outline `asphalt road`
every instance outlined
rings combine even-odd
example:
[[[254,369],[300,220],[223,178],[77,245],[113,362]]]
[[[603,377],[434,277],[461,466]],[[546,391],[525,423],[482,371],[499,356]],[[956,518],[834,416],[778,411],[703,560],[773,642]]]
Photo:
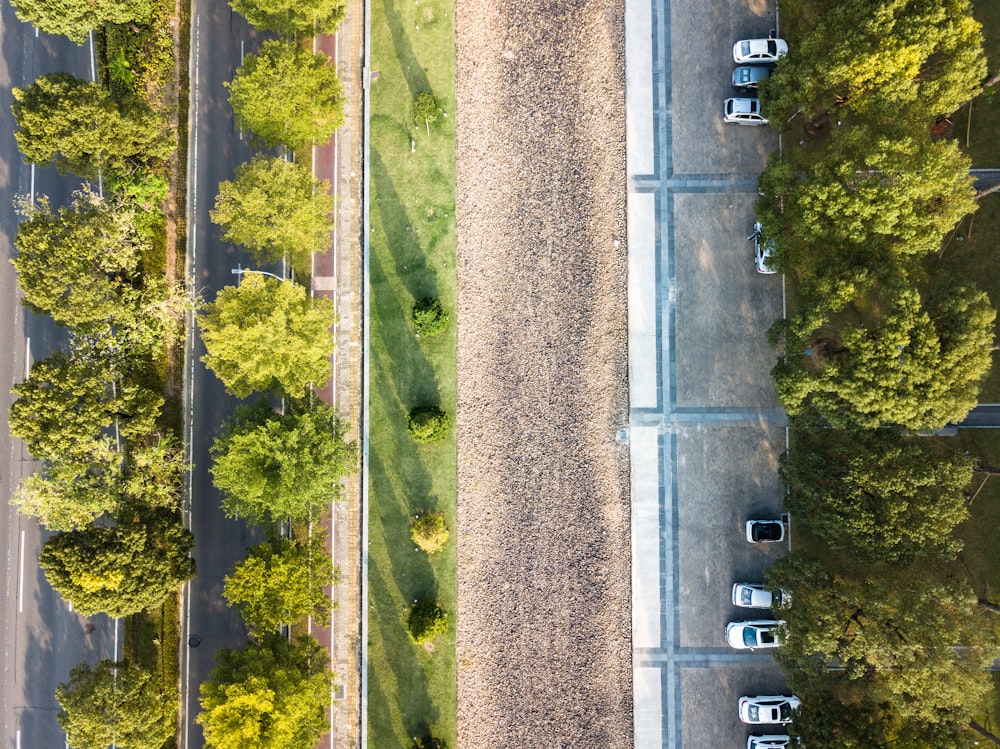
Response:
[[[197,336],[189,344],[185,399],[193,468],[189,490],[189,522],[194,535],[198,574],[185,590],[184,629],[187,646],[183,646],[181,666],[183,720],[179,746],[183,749],[203,747],[202,729],[194,721],[198,712],[199,685],[210,675],[217,649],[245,647],[247,632],[236,610],[227,608],[221,595],[224,575],[244,557],[248,547],[262,540],[259,530],[249,529],[245,523],[227,519],[221,509],[219,495],[211,483],[209,450],[223,420],[231,413],[238,401],[226,395],[220,382],[199,361],[205,350]],[[223,82],[231,79],[242,57],[258,47],[257,34],[223,1],[194,0],[192,6],[189,171],[189,243],[188,272],[202,298],[211,302],[220,289],[237,281],[230,269],[248,265],[246,254],[222,242],[218,228],[208,218],[220,181],[232,179],[235,166],[250,159],[254,151],[236,127]]]
[[[10,439],[6,417],[11,402],[10,387],[23,379],[31,362],[45,357],[66,338],[49,320],[27,313],[19,304],[14,270],[10,263],[18,221],[13,205],[16,194],[48,194],[54,206],[64,204],[81,183],[77,178],[60,176],[53,169],[35,170],[23,163],[13,135],[12,87],[29,85],[40,74],[64,70],[84,78],[92,77],[91,46],[77,46],[64,38],[35,33],[32,27],[17,20],[8,2],[0,5],[0,297],[4,324],[0,328],[0,429],[0,545],[4,573],[0,579],[0,630],[3,650],[0,674],[0,744],[9,747],[63,747],[65,737],[55,718],[59,708],[53,696],[57,684],[66,680],[70,669],[79,662],[113,658],[118,650],[115,622],[106,616],[80,617],[50,588],[37,564],[38,552],[47,535],[32,519],[20,517],[8,502],[23,477],[40,468],[18,441]]]

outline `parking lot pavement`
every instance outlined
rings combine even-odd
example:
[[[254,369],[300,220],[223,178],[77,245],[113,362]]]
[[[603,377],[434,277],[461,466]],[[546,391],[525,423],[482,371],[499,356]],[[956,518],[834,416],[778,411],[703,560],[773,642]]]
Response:
[[[777,474],[778,457],[785,448],[785,421],[769,373],[776,359],[764,334],[783,309],[782,279],[755,273],[750,241],[757,177],[779,140],[772,129],[722,125],[722,101],[734,93],[729,84],[734,40],[765,35],[775,25],[771,0],[702,0],[694,4],[664,0],[626,0],[626,61],[628,125],[630,436],[632,456],[633,642],[635,745],[637,749],[716,749],[743,746],[750,731],[737,720],[736,701],[740,695],[784,692],[782,675],[769,654],[729,650],[723,637],[727,621],[768,617],[768,613],[734,608],[729,598],[733,581],[761,582],[766,568],[788,547],[749,545],[741,526],[753,516],[778,517],[783,492]]]

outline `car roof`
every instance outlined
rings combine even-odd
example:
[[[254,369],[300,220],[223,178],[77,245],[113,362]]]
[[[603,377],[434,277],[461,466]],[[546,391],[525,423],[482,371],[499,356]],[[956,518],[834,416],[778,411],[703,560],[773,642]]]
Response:
[[[739,97],[731,99],[732,104],[731,111],[735,114],[748,114],[757,112],[757,103],[759,100],[755,98]]]

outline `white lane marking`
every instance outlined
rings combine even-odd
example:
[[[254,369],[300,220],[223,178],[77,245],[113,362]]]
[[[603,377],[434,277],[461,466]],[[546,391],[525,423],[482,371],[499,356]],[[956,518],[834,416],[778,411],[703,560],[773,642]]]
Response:
[[[35,165],[36,164],[32,163],[30,169],[30,204],[33,208],[35,204]]]
[[[21,749],[21,733],[20,729],[17,729],[16,734],[16,749]]]
[[[18,612],[22,614],[23,610],[24,571],[24,558],[25,536],[25,530],[22,529],[21,532],[19,562],[19,579],[18,586],[19,590],[18,595]]]
[[[96,64],[93,29],[89,33],[89,39],[91,55],[90,58],[92,81],[96,82]]]
[[[25,352],[25,380],[29,379],[30,375],[31,365],[30,337],[26,337]]]

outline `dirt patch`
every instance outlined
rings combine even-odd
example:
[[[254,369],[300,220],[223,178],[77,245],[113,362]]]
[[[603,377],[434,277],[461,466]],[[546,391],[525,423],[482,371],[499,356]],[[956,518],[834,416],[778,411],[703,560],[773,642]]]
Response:
[[[621,0],[579,0],[526,4],[500,0],[457,0],[457,134],[456,157],[458,313],[457,409],[458,467],[457,671],[458,746],[629,747],[632,743],[628,452],[614,441],[615,430],[627,421],[624,75],[624,8]]]

